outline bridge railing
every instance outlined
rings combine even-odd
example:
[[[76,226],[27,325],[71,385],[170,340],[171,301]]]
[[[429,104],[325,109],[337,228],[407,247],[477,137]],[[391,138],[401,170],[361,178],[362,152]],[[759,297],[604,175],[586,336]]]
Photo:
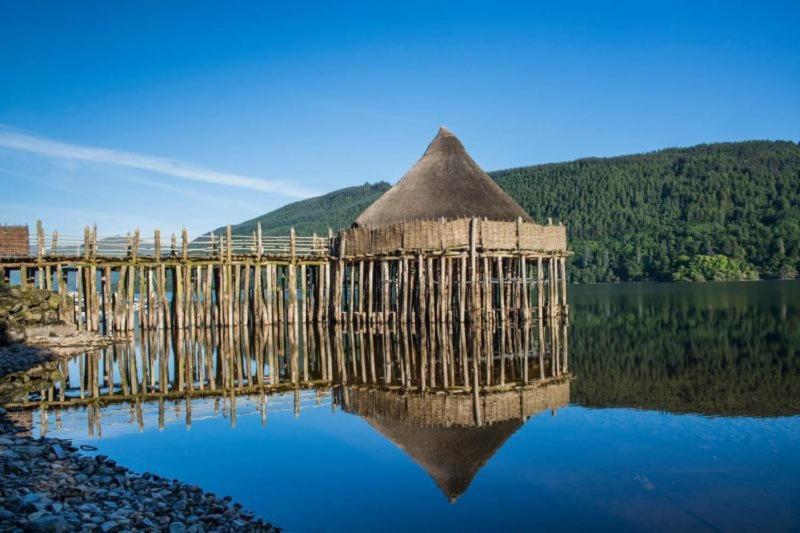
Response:
[[[221,258],[246,255],[258,257],[269,256],[327,257],[333,246],[333,236],[297,236],[292,228],[289,235],[269,236],[256,231],[249,235],[234,234],[230,229],[220,235],[209,233],[190,240],[185,228],[180,235],[171,234],[167,237],[156,230],[152,236],[142,236],[138,230],[124,235],[98,235],[96,228],[86,227],[82,236],[49,232],[45,232],[41,224],[37,224],[37,232],[29,237],[28,257],[44,258],[53,257],[73,257],[79,259],[102,258]],[[0,257],[19,257],[19,251],[4,254],[0,248]]]

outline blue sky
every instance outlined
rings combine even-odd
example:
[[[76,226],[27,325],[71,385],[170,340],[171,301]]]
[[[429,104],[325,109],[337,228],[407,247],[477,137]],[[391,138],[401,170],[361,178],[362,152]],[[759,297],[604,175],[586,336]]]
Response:
[[[47,228],[78,235],[85,224],[97,223],[101,235],[134,229],[176,231],[185,224],[193,235],[216,226],[243,221],[302,197],[379,179],[395,182],[419,157],[439,125],[446,125],[460,137],[480,165],[489,170],[593,156],[615,155],[715,141],[755,139],[800,139],[800,5],[796,2],[658,2],[492,3],[444,2],[303,3],[133,2],[0,2],[0,223],[33,222],[40,217]]]

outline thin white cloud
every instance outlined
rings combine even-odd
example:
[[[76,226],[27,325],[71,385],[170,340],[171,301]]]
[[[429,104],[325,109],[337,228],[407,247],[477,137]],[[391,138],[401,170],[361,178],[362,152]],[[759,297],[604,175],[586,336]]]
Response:
[[[156,188],[167,191],[190,198],[205,201],[213,204],[217,204],[221,203],[246,209],[255,213],[259,213],[264,210],[263,206],[257,206],[251,203],[241,201],[234,199],[192,190],[161,182],[134,177],[128,177],[129,181],[147,186]]]
[[[279,194],[296,198],[305,198],[318,195],[316,190],[279,180],[270,180],[214,171],[182,161],[102,148],[76,145],[16,132],[0,130],[0,146],[11,149],[33,153],[48,157],[53,157],[134,168],[185,179]]]
[[[0,167],[0,173],[6,174],[29,182],[55,190],[63,192],[74,192],[66,187],[36,179],[34,177],[16,172],[11,171]]]

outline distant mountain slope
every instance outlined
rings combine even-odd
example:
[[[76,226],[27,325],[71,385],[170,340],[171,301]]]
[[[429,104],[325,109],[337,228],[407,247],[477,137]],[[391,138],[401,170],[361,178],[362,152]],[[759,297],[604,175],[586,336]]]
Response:
[[[358,215],[387,190],[391,186],[384,181],[373,184],[365,183],[364,185],[340,189],[321,196],[292,203],[253,219],[243,222],[232,227],[232,233],[250,235],[256,229],[257,223],[261,222],[263,235],[287,235],[293,226],[298,235],[327,234],[328,227],[336,230],[350,226]],[[224,228],[218,228],[215,233],[224,232]]]
[[[574,252],[571,271],[575,281],[600,281],[668,279],[691,257],[720,254],[754,265],[762,277],[795,277],[800,263],[800,146],[794,142],[749,141],[745,142],[707,144],[621,157],[583,159],[566,163],[544,165],[493,172],[492,177],[538,221],[551,217],[567,224],[571,248]]]
[[[679,269],[692,278],[696,257],[722,255],[735,259],[739,265],[753,265],[762,277],[795,277],[800,269],[800,145],[785,141],[749,141],[667,149],[650,153],[608,158],[595,158],[497,171],[490,174],[535,220],[543,221],[550,217],[567,225],[573,258],[569,269],[572,280],[587,282],[604,281],[670,279]],[[250,233],[259,219],[266,234],[286,234],[293,225],[300,234],[323,233],[330,227],[336,229],[349,226],[358,214],[390,186],[383,182],[335,191],[321,197],[300,201],[236,226],[235,231]]]

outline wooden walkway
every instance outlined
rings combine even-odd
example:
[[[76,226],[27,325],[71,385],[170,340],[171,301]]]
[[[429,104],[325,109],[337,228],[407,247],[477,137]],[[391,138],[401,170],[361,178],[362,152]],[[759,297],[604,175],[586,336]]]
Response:
[[[250,235],[233,235],[230,225],[222,235],[208,234],[190,240],[187,231],[164,238],[157,229],[149,239],[136,231],[124,236],[98,237],[97,229],[86,227],[82,237],[47,233],[39,222],[26,257],[0,257],[0,274],[7,280],[17,276],[21,285],[32,285],[75,298],[72,305],[59,310],[64,320],[76,322],[83,329],[108,333],[142,330],[284,323],[431,323],[477,321],[519,321],[566,314],[566,244],[562,226],[472,221],[419,222],[417,234],[438,235],[434,241],[419,238],[414,250],[396,249],[382,232],[393,236],[395,230],[347,230],[338,234],[297,236],[292,228],[288,236],[263,236],[260,226]],[[494,238],[487,228],[495,228],[505,241]],[[452,244],[443,245],[444,235],[451,235]],[[408,235],[399,240],[408,244]]]

